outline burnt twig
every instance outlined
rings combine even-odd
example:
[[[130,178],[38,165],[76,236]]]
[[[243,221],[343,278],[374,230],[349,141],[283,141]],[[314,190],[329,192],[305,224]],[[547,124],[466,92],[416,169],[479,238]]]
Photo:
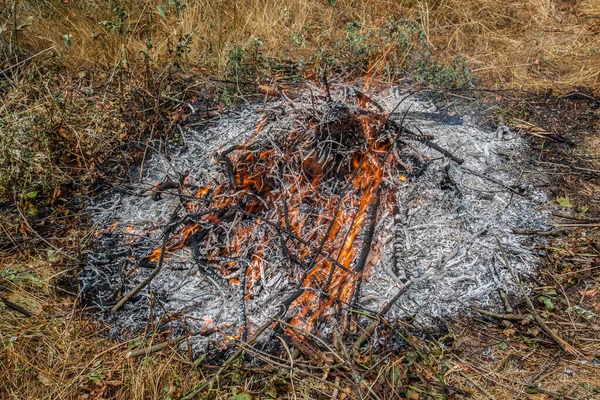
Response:
[[[359,90],[355,88],[353,88],[354,93],[358,99],[362,102],[366,103],[370,103],[376,107],[381,113],[384,113],[384,110],[382,106],[373,99],[365,94]]]
[[[157,201],[161,199],[161,194],[170,189],[178,189],[180,188],[180,184],[174,181],[168,176],[167,176],[164,181],[159,184],[154,188],[151,196],[152,200]]]
[[[545,333],[566,352],[573,355],[582,356],[580,352],[550,329],[537,312],[526,292],[522,282],[513,271],[510,267],[507,256],[501,243],[499,238],[496,234],[495,237],[502,255],[506,267],[516,281],[518,285],[527,307],[536,322]]]
[[[381,194],[381,190],[379,187],[376,193],[374,202],[371,205],[369,225],[368,226],[364,236],[363,245],[361,249],[360,255],[355,267],[355,271],[357,275],[356,282],[354,289],[354,302],[356,303],[359,295],[362,282],[364,269],[372,246],[373,237],[377,220],[378,209],[380,204]]]
[[[424,140],[423,143],[427,146],[437,151],[458,164],[462,164],[464,163],[464,159],[457,157],[451,153],[447,150],[441,147],[435,143],[430,140]]]
[[[190,236],[190,245],[192,252],[192,257],[196,263],[201,273],[205,275],[208,278],[213,280],[217,282],[221,280],[222,278],[212,270],[212,268],[205,261],[200,251],[200,242],[208,235],[209,231],[204,229]]]
[[[501,298],[503,302],[505,309],[509,314],[513,312],[513,308],[511,304],[505,291],[501,288],[499,288],[498,291]]]
[[[246,283],[247,265],[242,273],[242,278],[240,282],[241,287],[240,288],[241,293],[240,296],[240,302],[239,307],[240,305],[241,325],[241,333],[240,337],[242,342],[246,342],[247,338],[247,314],[245,300],[246,291],[245,289]]]
[[[19,306],[11,302],[7,299],[1,296],[0,297],[0,301],[2,301],[6,307],[21,314],[26,317],[32,317],[35,315],[30,312]]]
[[[562,218],[567,219],[575,220],[587,223],[598,223],[600,222],[600,218],[588,218],[580,216],[572,215],[555,211],[551,213],[553,214],[551,215]]]
[[[375,320],[365,329],[361,335],[355,342],[353,346],[353,351],[357,352],[364,342],[372,335],[379,323],[381,318],[383,318],[400,297],[409,289],[413,282],[409,282],[402,286],[398,291],[379,311],[378,315],[379,319]]]
[[[513,234],[524,235],[549,236],[558,236],[566,234],[566,231],[562,230],[539,231],[532,230],[516,229],[512,229]]]
[[[147,356],[154,353],[164,349],[169,346],[174,345],[190,337],[197,336],[209,336],[217,331],[217,327],[212,328],[206,329],[186,335],[179,336],[151,346],[142,348],[135,350],[129,351],[126,355],[126,359],[136,358],[142,356]]]
[[[233,190],[236,186],[235,168],[234,167],[231,161],[227,155],[223,151],[219,156],[219,161],[225,164],[228,176],[229,183],[230,185],[230,189]]]
[[[532,315],[530,314],[523,315],[510,313],[504,314],[497,313],[483,309],[478,308],[473,306],[469,307],[477,312],[481,314],[501,320],[528,320],[533,319]]]
[[[152,279],[158,275],[162,268],[163,264],[164,257],[166,250],[167,243],[172,229],[172,224],[176,219],[180,209],[181,209],[181,204],[179,204],[172,214],[169,222],[166,226],[165,230],[163,234],[162,244],[160,254],[157,264],[154,270],[141,282],[133,289],[122,298],[116,305],[111,308],[111,312],[113,313],[117,311],[128,301],[136,294],[151,282]]]
[[[393,252],[394,272],[396,275],[400,274],[399,280],[406,285],[407,278],[406,267],[403,256],[406,240],[404,228],[405,227],[404,218],[396,197],[394,195],[393,214]]]
[[[523,196],[523,193],[516,190],[512,187],[505,184],[496,179],[483,174],[481,174],[477,172],[465,167],[461,167],[462,170],[480,178],[487,180],[508,190],[511,192],[520,196]]]

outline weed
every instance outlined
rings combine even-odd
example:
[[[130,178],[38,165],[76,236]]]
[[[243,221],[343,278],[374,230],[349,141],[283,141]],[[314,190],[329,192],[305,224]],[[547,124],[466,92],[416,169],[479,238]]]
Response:
[[[414,75],[419,82],[423,84],[432,85],[439,88],[473,88],[473,84],[471,72],[463,58],[458,56],[451,65],[446,65],[438,62],[430,57],[420,58],[415,62],[416,66]]]
[[[99,23],[107,30],[110,31],[118,31],[120,35],[124,36],[128,31],[125,25],[126,20],[129,18],[129,15],[122,6],[120,0],[112,0],[111,2],[113,9],[115,20],[104,20]]]
[[[258,38],[254,38],[250,45],[244,46],[238,45],[229,49],[226,64],[222,76],[224,80],[228,83],[217,88],[217,93],[218,99],[229,105],[238,100],[243,99],[243,96],[248,93],[266,72],[271,61],[262,56],[260,50],[264,43]]]

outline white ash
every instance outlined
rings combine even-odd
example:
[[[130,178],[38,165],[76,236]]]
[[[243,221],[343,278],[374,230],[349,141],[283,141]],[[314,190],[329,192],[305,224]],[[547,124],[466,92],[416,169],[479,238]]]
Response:
[[[468,312],[470,305],[498,309],[501,304],[498,288],[518,297],[518,288],[505,265],[495,237],[500,238],[511,268],[526,275],[534,272],[537,260],[525,237],[511,234],[513,228],[544,230],[548,213],[542,209],[547,201],[544,193],[522,178],[520,171],[525,164],[526,143],[519,137],[503,131],[498,133],[481,128],[473,115],[464,115],[445,122],[432,104],[410,96],[392,117],[399,122],[404,112],[410,108],[405,123],[435,137],[434,142],[466,161],[460,166],[419,142],[409,142],[417,151],[434,159],[419,179],[404,183],[397,189],[398,207],[403,216],[402,230],[405,236],[403,254],[405,271],[396,271],[393,259],[393,213],[381,213],[374,243],[380,250],[372,252],[371,257],[377,257],[364,281],[361,294],[363,306],[376,310],[396,293],[401,276],[413,284],[387,315],[401,318],[409,313],[429,324]],[[117,290],[124,294],[147,276],[153,266],[135,271],[135,262],[123,263],[128,250],[137,260],[159,246],[162,227],[167,223],[178,200],[165,194],[160,202],[152,200],[146,190],[169,176],[176,181],[179,173],[188,173],[192,184],[208,184],[221,172],[214,158],[216,152],[234,144],[243,144],[252,132],[261,114],[254,108],[249,108],[230,114],[204,129],[184,132],[184,146],[169,158],[156,153],[144,166],[142,183],[134,185],[134,191],[112,191],[90,206],[97,226],[106,228],[118,223],[114,234],[100,233],[97,251],[89,255],[89,262],[81,278],[89,300],[107,310],[114,303]],[[230,287],[219,287],[199,272],[189,248],[185,247],[166,257],[162,272],[130,302],[115,314],[105,313],[104,318],[113,324],[113,334],[120,336],[148,327],[151,295],[156,325],[160,319],[175,332],[182,332],[183,320],[191,333],[213,325],[221,326],[218,335],[235,335],[240,329],[240,292]],[[262,292],[247,303],[248,325],[254,330],[274,315],[279,304],[293,288],[282,274],[273,273],[264,279]],[[398,88],[377,94],[376,99],[387,110],[392,110],[399,100]],[[466,169],[491,178],[523,194],[516,194],[498,184],[469,173]],[[202,352],[210,342],[208,338],[199,338],[194,349]],[[131,247],[127,241],[142,232],[146,234]],[[281,260],[270,260],[272,269]]]

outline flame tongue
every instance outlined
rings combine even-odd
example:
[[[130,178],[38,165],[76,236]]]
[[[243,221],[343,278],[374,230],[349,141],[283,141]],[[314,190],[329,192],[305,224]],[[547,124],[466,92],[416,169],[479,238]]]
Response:
[[[282,273],[296,288],[287,305],[290,325],[309,330],[319,322],[339,315],[342,308],[352,302],[359,292],[363,274],[369,271],[368,258],[378,207],[390,207],[390,197],[381,189],[384,177],[399,179],[398,165],[387,157],[391,151],[393,134],[386,127],[387,115],[335,102],[322,104],[308,115],[298,114],[287,134],[281,132],[281,124],[275,116],[267,113],[260,120],[251,139],[242,146],[234,146],[220,153],[217,158],[223,169],[221,183],[213,187],[183,187],[189,221],[168,242],[167,251],[172,252],[186,245],[191,237],[201,238],[205,258],[219,277],[233,285],[242,285],[245,298],[252,298],[257,290],[268,287]],[[147,258],[157,261],[162,251],[158,247]]]

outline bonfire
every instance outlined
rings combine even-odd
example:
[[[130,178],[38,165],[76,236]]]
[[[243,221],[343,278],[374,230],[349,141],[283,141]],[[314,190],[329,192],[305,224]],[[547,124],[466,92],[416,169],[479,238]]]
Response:
[[[154,183],[123,202],[121,217],[99,232],[100,249],[89,257],[90,266],[82,276],[86,296],[118,319],[114,333],[120,337],[146,326],[180,339],[188,336],[220,338],[209,342],[218,349],[227,349],[232,340],[237,344],[259,342],[271,351],[282,350],[275,336],[282,337],[297,348],[305,347],[307,335],[331,341],[336,332],[355,336],[355,347],[360,347],[378,325],[364,316],[384,315],[411,286],[421,285],[420,292],[451,294],[450,290],[461,290],[489,304],[494,289],[489,282],[478,282],[496,265],[495,251],[489,249],[490,223],[499,228],[505,222],[496,219],[498,207],[506,208],[504,199],[491,197],[486,205],[477,197],[463,195],[461,185],[476,183],[485,190],[491,183],[507,196],[516,196],[514,209],[504,213],[517,222],[524,209],[533,207],[520,185],[509,185],[462,164],[464,160],[436,143],[436,138],[405,122],[412,110],[402,104],[411,93],[398,97],[394,106],[385,106],[356,88],[344,87],[333,100],[328,91],[307,91],[291,99],[283,90],[278,91],[278,101],[268,103],[248,129],[234,138],[206,136],[200,144],[189,143],[183,148],[188,161],[174,153],[174,161],[163,160],[170,170],[159,178],[154,172],[145,179]],[[412,239],[426,238],[435,251],[425,248],[409,257],[409,230],[425,231]],[[507,243],[513,265],[522,269],[527,253]],[[441,208],[419,211],[433,224],[414,224],[414,218],[424,200]],[[432,275],[457,283],[432,290]],[[464,209],[487,211],[469,217],[471,226],[464,227]],[[471,137],[468,151],[474,152],[484,139]],[[194,161],[195,150],[210,155],[210,161]],[[109,217],[115,200],[100,206]],[[450,306],[438,300],[434,307],[442,310]],[[509,285],[506,271],[500,273],[500,280]],[[477,161],[481,172],[488,160]],[[128,225],[127,214],[138,214]],[[206,339],[197,351],[205,352]],[[443,204],[457,204],[453,211]],[[419,184],[425,175],[429,182]],[[458,171],[463,182],[456,182]],[[437,187],[432,197],[432,183]]]

